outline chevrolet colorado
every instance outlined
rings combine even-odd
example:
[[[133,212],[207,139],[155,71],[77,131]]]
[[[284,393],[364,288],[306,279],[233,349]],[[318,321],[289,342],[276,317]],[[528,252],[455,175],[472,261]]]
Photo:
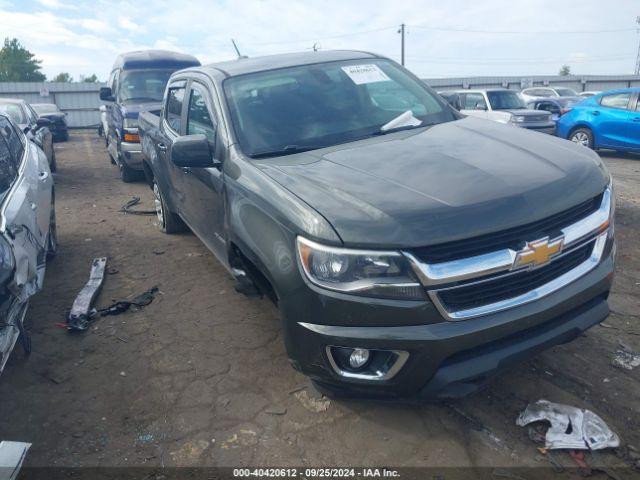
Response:
[[[430,399],[464,396],[482,387],[492,375],[548,347],[570,341],[606,317],[614,266],[613,199],[610,175],[596,153],[560,139],[459,114],[415,76],[391,60],[361,51],[327,51],[243,59],[177,71],[170,77],[160,110],[141,113],[139,120],[145,174],[155,195],[159,226],[168,234],[188,226],[233,274],[241,290],[272,297],[281,312],[286,348],[293,366],[309,376],[326,393],[363,396]]]

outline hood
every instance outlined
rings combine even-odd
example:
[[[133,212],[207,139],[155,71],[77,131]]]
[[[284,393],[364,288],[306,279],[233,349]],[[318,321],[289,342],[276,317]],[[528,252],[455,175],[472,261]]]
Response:
[[[123,118],[137,119],[140,112],[153,110],[160,109],[162,105],[161,101],[154,102],[132,103],[122,104],[120,107],[122,114]]]
[[[431,245],[493,232],[533,222],[570,208],[601,193],[609,180],[605,168],[594,152],[555,137],[483,120],[468,117],[417,131],[405,131],[334,147],[289,156],[255,161],[259,168],[322,214],[333,226],[346,245],[376,247],[411,247]]]
[[[546,111],[527,109],[508,109],[504,110],[497,110],[511,113],[514,115],[528,117],[550,117],[552,114]]]

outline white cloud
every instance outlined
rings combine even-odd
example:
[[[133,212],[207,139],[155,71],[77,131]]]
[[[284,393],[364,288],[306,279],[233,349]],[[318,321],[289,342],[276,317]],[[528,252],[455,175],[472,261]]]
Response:
[[[242,53],[251,56],[311,49],[316,41],[325,49],[357,49],[377,52],[399,61],[400,37],[396,32],[399,23],[407,22],[406,52],[407,66],[422,77],[481,75],[523,75],[555,73],[563,63],[568,63],[576,73],[628,73],[633,69],[638,38],[634,31],[610,34],[573,35],[533,34],[490,34],[444,31],[419,27],[454,28],[472,30],[540,31],[545,30],[586,30],[634,28],[638,0],[618,0],[615,8],[602,9],[600,0],[583,0],[578,11],[571,4],[552,0],[519,0],[516,6],[512,0],[448,0],[406,0],[399,2],[384,0],[329,0],[311,3],[305,0],[240,0],[232,2],[197,0],[182,3],[174,0],[98,0],[71,4],[71,0],[24,0],[11,4],[0,0],[3,36],[17,37],[44,61],[45,73],[55,75],[66,62],[73,76],[95,73],[105,79],[116,55],[121,52],[144,48],[160,48],[193,53],[206,63],[236,58],[230,39],[236,40]],[[553,11],[554,15],[539,16],[540,11]]]

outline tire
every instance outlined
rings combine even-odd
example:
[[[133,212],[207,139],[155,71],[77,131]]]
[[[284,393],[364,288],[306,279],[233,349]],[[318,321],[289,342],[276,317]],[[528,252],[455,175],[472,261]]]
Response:
[[[593,134],[591,130],[585,127],[581,127],[576,129],[571,132],[568,139],[573,142],[579,145],[592,149],[594,149],[594,145]]]
[[[52,153],[52,157],[50,163],[50,171],[52,172],[56,172],[57,168],[57,162],[55,152],[55,150],[53,150]]]
[[[140,172],[137,171],[131,168],[122,160],[119,166],[120,170],[120,175],[123,182],[127,183],[131,183],[136,181],[140,179]]]
[[[55,196],[52,196],[50,219],[49,231],[47,239],[47,250],[46,255],[48,259],[54,258],[57,252],[58,247],[57,232],[57,228],[55,208]]]
[[[163,233],[170,234],[182,232],[186,230],[186,226],[177,214],[169,210],[158,185],[154,179],[153,184],[153,190],[156,210],[159,228]]]

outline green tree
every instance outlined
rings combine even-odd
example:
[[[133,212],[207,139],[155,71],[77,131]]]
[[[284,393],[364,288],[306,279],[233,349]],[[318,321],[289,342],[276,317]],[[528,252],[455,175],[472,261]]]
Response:
[[[98,79],[96,74],[91,74],[93,75],[87,76],[81,75],[80,78],[81,82],[88,83],[98,83]]]
[[[566,76],[571,75],[571,70],[570,66],[565,64],[560,68],[559,73],[560,76]]]
[[[31,82],[40,82],[46,79],[45,75],[41,71],[41,61],[34,58],[35,55],[22,46],[16,38],[11,39],[5,38],[3,47],[0,50],[0,82],[16,82],[20,81]]]
[[[50,81],[54,82],[69,83],[73,81],[73,79],[69,73],[65,72],[62,72],[58,74]]]

